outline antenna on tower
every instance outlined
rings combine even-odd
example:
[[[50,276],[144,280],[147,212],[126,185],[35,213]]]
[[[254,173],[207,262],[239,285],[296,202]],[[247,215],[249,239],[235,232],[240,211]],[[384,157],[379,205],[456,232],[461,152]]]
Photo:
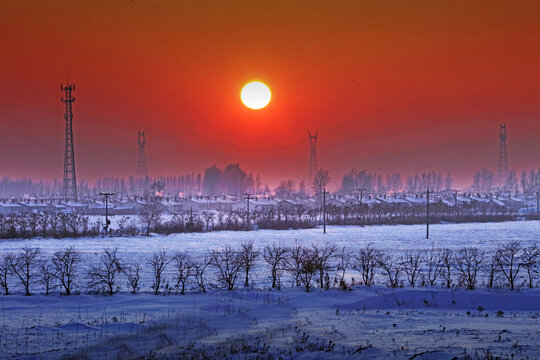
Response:
[[[507,131],[506,124],[500,124],[499,139],[500,139],[499,150],[498,171],[497,178],[497,182],[500,187],[505,187],[507,181],[508,175],[508,163],[506,142],[507,136]]]
[[[148,182],[149,182],[145,149],[146,142],[145,131],[138,131],[138,156],[137,177],[138,193],[146,197],[148,190]]]
[[[313,180],[316,173],[318,169],[317,160],[317,155],[316,150],[317,146],[318,132],[316,132],[314,136],[309,132],[308,131],[309,145],[310,152],[309,167],[309,174],[308,172],[309,180],[309,185],[308,183],[309,188],[313,186]]]
[[[72,122],[73,118],[72,103],[76,101],[71,92],[75,90],[75,85],[68,82],[65,86],[61,85],[61,91],[64,92],[64,97],[61,98],[61,102],[65,103],[65,145],[64,164],[63,187],[63,198],[67,200],[72,200],[77,201],[76,174],[75,170],[74,149],[73,131]]]

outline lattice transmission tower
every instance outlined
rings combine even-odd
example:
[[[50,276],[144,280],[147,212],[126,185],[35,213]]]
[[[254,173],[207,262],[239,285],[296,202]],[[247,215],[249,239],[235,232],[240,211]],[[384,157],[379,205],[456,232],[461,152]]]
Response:
[[[308,175],[309,177],[309,181],[308,188],[311,188],[313,185],[313,180],[316,173],[318,169],[317,158],[317,154],[316,150],[317,146],[318,132],[316,132],[314,136],[309,132],[308,131],[309,145],[310,152],[309,167],[309,171]]]
[[[72,96],[72,92],[75,91],[75,85],[68,82],[65,86],[61,85],[61,91],[65,93],[61,100],[65,105],[65,146],[64,163],[63,186],[63,198],[67,200],[72,200],[77,201],[76,173],[75,168],[74,149],[73,130],[72,123],[73,119],[72,104],[76,99]]]
[[[498,172],[497,177],[497,181],[499,186],[505,186],[508,176],[508,162],[506,142],[507,136],[507,131],[506,124],[500,124],[500,129],[499,136],[500,140],[499,149]]]
[[[146,196],[148,189],[148,174],[146,156],[145,151],[146,139],[144,131],[138,131],[138,157],[137,176],[138,190],[139,194]]]

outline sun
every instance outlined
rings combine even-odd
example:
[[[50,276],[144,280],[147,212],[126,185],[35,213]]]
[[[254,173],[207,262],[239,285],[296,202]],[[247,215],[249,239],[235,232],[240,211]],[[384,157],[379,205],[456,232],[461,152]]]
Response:
[[[259,81],[253,81],[248,83],[242,88],[241,95],[241,99],[245,106],[249,108],[257,110],[263,108],[268,105],[271,99],[271,92],[268,86],[263,83]]]

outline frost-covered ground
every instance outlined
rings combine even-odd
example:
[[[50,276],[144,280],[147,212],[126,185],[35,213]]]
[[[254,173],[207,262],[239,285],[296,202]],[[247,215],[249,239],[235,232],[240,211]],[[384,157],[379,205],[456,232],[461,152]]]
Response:
[[[505,242],[516,239],[526,244],[540,241],[540,221],[516,221],[496,223],[438,224],[430,226],[430,240],[425,239],[425,226],[418,225],[370,226],[328,226],[327,234],[323,234],[322,228],[299,230],[264,230],[244,232],[240,231],[228,231],[201,233],[190,233],[130,237],[116,237],[61,239],[43,239],[7,240],[0,242],[0,254],[19,252],[23,246],[40,247],[42,257],[47,258],[55,251],[72,245],[82,254],[83,264],[81,272],[85,273],[85,267],[93,263],[104,248],[118,248],[121,259],[128,262],[137,262],[142,263],[141,290],[149,290],[151,285],[150,267],[146,264],[154,252],[165,249],[169,256],[180,250],[188,250],[195,259],[206,254],[212,249],[218,249],[225,245],[237,246],[243,241],[254,241],[256,248],[261,250],[267,245],[274,243],[289,246],[297,242],[304,245],[330,243],[354,252],[369,243],[389,254],[399,254],[406,250],[424,249],[432,247],[444,247],[454,249],[466,246],[476,246],[489,253]],[[255,283],[260,286],[268,285],[268,273],[265,266],[258,266],[254,272]],[[166,280],[172,279],[172,265],[166,270]],[[356,275],[349,273],[348,279]],[[285,286],[289,284],[285,275]],[[120,284],[125,288],[125,283]]]
[[[540,289],[525,289],[513,292],[503,289],[489,291],[485,289],[452,291],[440,288],[400,289],[354,287],[352,291],[318,290],[308,294],[286,282],[282,291],[267,291],[268,273],[263,263],[255,270],[254,283],[259,289],[227,291],[213,289],[207,295],[190,291],[185,295],[152,295],[148,293],[151,280],[146,262],[154,251],[165,250],[171,255],[178,250],[189,250],[195,258],[226,244],[234,246],[245,240],[253,240],[258,249],[272,243],[290,245],[297,241],[303,244],[320,244],[328,242],[355,251],[369,242],[388,253],[398,253],[405,250],[435,247],[459,248],[465,246],[477,246],[488,253],[506,241],[516,239],[526,243],[540,241],[540,221],[517,222],[431,225],[429,241],[425,239],[425,227],[413,225],[355,227],[329,227],[325,236],[320,229],[285,231],[217,232],[148,237],[8,240],[0,243],[0,254],[19,251],[23,245],[40,246],[44,259],[56,250],[72,245],[83,254],[83,263],[85,267],[105,248],[118,247],[122,260],[143,263],[142,286],[143,294],[128,295],[125,280],[121,279],[122,292],[111,297],[86,295],[64,297],[57,294],[26,297],[20,295],[0,296],[0,358],[57,358],[74,354],[73,358],[107,359],[151,357],[162,358],[288,358],[429,359],[473,358],[488,359],[490,354],[526,359],[540,358]],[[165,276],[172,278],[172,267]],[[19,294],[22,288],[12,287]]]
[[[22,358],[58,358],[70,355],[75,359],[162,358],[229,358],[360,359],[433,359],[470,358],[488,359],[489,354],[518,359],[540,359],[540,293],[538,289],[513,292],[502,290],[490,292],[485,290],[397,289],[356,287],[351,291],[334,290],[305,293],[298,289],[285,289],[281,291],[216,291],[206,294],[173,295],[166,296],[118,294],[111,297],[86,295],[67,297],[37,295],[30,297],[17,295],[0,298],[2,313],[0,332],[2,341],[0,356]]]
[[[258,248],[273,243],[291,245],[296,241],[306,244],[330,242],[340,247],[354,248],[371,242],[380,249],[398,250],[426,248],[431,246],[457,248],[464,246],[478,246],[485,250],[493,250],[501,243],[509,240],[518,239],[524,242],[540,240],[540,221],[515,221],[511,222],[487,223],[437,224],[430,226],[430,240],[425,239],[425,225],[365,226],[329,226],[326,234],[322,234],[322,228],[299,230],[264,230],[244,232],[238,231],[225,231],[202,233],[186,233],[166,235],[109,238],[44,239],[40,238],[25,240],[8,240],[0,242],[0,252],[17,251],[24,245],[39,246],[47,253],[71,245],[83,253],[91,253],[98,252],[107,247],[118,247],[121,253],[139,256],[147,256],[157,250],[163,249],[171,252],[186,248],[195,254],[200,254],[210,249],[217,248],[225,244],[236,245],[245,240],[253,240]]]

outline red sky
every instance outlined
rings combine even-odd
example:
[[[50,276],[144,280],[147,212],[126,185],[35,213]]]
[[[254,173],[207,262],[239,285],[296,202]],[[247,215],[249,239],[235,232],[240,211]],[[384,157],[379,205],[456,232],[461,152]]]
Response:
[[[380,172],[400,171],[404,174],[433,170],[453,173],[457,183],[469,183],[473,172],[485,166],[496,172],[499,122],[508,122],[509,167],[518,170],[540,166],[540,1],[289,1],[201,1],[64,1],[46,1],[2,1],[0,13],[0,176],[31,176],[37,178],[61,178],[63,169],[63,108],[59,86],[66,81],[66,71],[77,86],[74,119],[77,177],[92,180],[100,176],[128,176],[136,173],[136,139],[139,128],[147,131],[148,166],[151,175],[198,172],[210,165],[237,162],[272,183],[287,176],[299,180],[307,176],[308,160],[307,131],[319,132],[319,166],[330,170],[335,187],[344,172],[353,167]],[[256,78],[267,83],[272,90],[273,100],[265,110],[253,111],[241,105],[239,93],[243,84]]]

